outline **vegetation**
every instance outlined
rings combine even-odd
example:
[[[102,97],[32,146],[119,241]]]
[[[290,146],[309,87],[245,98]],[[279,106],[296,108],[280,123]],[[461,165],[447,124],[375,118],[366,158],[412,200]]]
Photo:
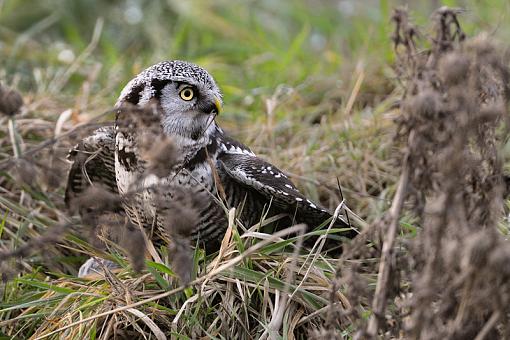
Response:
[[[410,19],[403,10],[393,11],[398,1],[331,1],[327,0],[273,1],[60,1],[0,0],[0,175],[0,295],[0,338],[119,338],[131,336],[149,338],[304,338],[311,335],[320,338],[485,338],[508,337],[508,266],[507,223],[502,210],[506,189],[501,180],[507,152],[508,60],[500,41],[509,41],[509,5],[506,0],[421,2],[409,6]],[[285,171],[305,194],[334,210],[346,201],[352,223],[363,232],[338,258],[322,255],[319,249],[289,251],[289,243],[300,245],[300,226],[294,226],[270,237],[257,232],[259,225],[243,233],[232,217],[220,252],[207,256],[198,248],[192,253],[191,271],[175,263],[165,247],[158,248],[141,264],[131,260],[141,258],[132,244],[111,244],[108,253],[95,248],[95,229],[85,227],[78,218],[70,216],[63,203],[68,149],[100,123],[113,120],[110,110],[124,84],[145,67],[164,59],[182,59],[197,63],[212,73],[224,93],[225,111],[218,119],[228,132]],[[93,253],[120,263],[122,271],[89,281],[75,277],[79,266]],[[431,15],[439,5],[466,8],[466,12],[443,9]],[[19,98],[7,88],[16,88],[22,95],[24,104],[17,113]],[[183,275],[190,275],[190,285],[180,286]]]

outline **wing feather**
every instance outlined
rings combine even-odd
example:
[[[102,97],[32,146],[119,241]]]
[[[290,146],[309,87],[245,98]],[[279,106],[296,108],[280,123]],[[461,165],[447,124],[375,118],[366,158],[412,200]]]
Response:
[[[262,194],[266,199],[271,200],[275,206],[290,214],[296,214],[296,219],[300,222],[306,223],[312,228],[316,227],[332,217],[331,213],[319,204],[311,201],[304,196],[284,173],[273,165],[251,154],[243,152],[243,153],[224,152],[218,156],[219,165],[228,176],[240,184],[247,186]],[[341,215],[335,223],[335,227],[345,228],[350,226]],[[351,238],[358,234],[353,228],[351,232],[346,232],[343,236]]]
[[[69,151],[68,158],[72,163],[68,176],[68,180],[65,195],[65,203],[69,208],[72,199],[78,196],[88,187],[93,184],[98,184],[103,186],[108,190],[115,193],[118,192],[115,173],[114,151],[115,149],[115,131],[113,125],[96,129],[91,136],[87,137]]]

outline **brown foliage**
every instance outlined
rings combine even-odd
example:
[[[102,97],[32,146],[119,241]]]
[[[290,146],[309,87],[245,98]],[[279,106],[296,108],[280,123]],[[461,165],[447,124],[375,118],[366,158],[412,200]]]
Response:
[[[344,287],[353,308],[343,310],[331,307],[327,329],[320,334],[321,338],[339,337],[337,330],[351,323],[358,331],[353,338],[473,339],[494,338],[508,338],[510,334],[509,324],[510,248],[498,230],[498,224],[504,217],[503,203],[505,182],[500,151],[507,138],[509,114],[507,110],[510,98],[508,58],[499,44],[485,34],[467,39],[458,21],[459,11],[443,7],[433,15],[434,31],[428,35],[423,34],[409,21],[406,10],[397,9],[392,18],[395,25],[393,39],[397,61],[395,67],[403,90],[396,142],[400,149],[401,176],[392,207],[386,217],[366,231],[344,252],[342,265],[337,270],[337,284],[334,288]],[[412,213],[420,227],[415,238],[397,237],[398,223],[405,211]],[[363,253],[363,243],[372,231],[378,231],[383,242],[381,254],[374,254],[380,260],[377,266],[372,262],[373,252]],[[359,286],[364,273],[378,274],[375,295]],[[362,316],[370,304],[372,315],[368,324]],[[404,199],[408,208],[402,210]]]
[[[501,325],[488,324],[492,336],[508,334],[508,274],[493,264],[506,262],[499,257],[508,255],[508,245],[497,231],[497,223],[503,216],[503,163],[498,152],[507,129],[499,129],[508,121],[509,79],[508,61],[497,44],[484,34],[466,40],[457,19],[458,11],[442,7],[434,14],[435,27],[430,50],[417,52],[414,27],[408,25],[405,11],[397,11],[394,19],[397,24],[395,43],[398,57],[398,69],[406,91],[401,106],[402,114],[398,121],[400,135],[405,142],[409,171],[407,197],[413,204],[413,211],[419,219],[422,229],[410,245],[410,253],[397,254],[400,267],[392,266],[393,277],[399,272],[411,281],[410,289],[400,289],[407,296],[402,305],[409,313],[407,317],[395,316],[395,322],[381,326],[394,334],[403,331],[408,337],[421,339],[454,338],[473,338],[481,333],[492,318],[496,318]],[[394,299],[396,294],[390,294],[389,298]]]

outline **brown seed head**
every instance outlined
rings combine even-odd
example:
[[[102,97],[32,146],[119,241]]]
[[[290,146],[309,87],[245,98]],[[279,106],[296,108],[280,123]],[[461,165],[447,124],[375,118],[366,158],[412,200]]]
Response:
[[[470,61],[467,55],[459,52],[453,52],[449,53],[440,60],[439,68],[439,72],[440,76],[444,83],[450,85],[454,85],[459,84],[466,80],[469,74]]]
[[[123,103],[117,110],[117,123],[122,130],[134,130],[135,133],[141,128],[146,131],[147,128],[156,130],[161,128],[160,125],[160,120],[157,114],[157,107],[153,102],[151,102],[144,106],[139,106],[128,103]]]
[[[0,113],[9,116],[13,116],[19,112],[23,104],[23,100],[21,95],[19,92],[1,85],[0,83]]]
[[[488,253],[489,255],[494,246],[494,239],[491,235],[491,233],[484,230],[468,236],[465,241],[465,253],[462,259],[462,266],[466,268],[471,265],[474,268],[479,268],[485,266],[486,264]]]
[[[85,213],[99,214],[105,212],[109,212],[117,210],[120,206],[121,202],[119,196],[99,186],[90,186],[78,197],[72,201],[72,210],[77,209]]]
[[[145,264],[145,250],[146,252],[145,240],[141,230],[127,219],[123,231],[123,236],[121,241],[121,245],[125,250],[130,260],[131,265],[136,272],[140,272],[144,268]]]
[[[191,238],[192,232],[196,229],[199,219],[199,211],[197,208],[204,205],[203,198],[201,194],[192,193],[191,191],[172,187],[169,191],[172,191],[172,201],[160,198],[156,200],[156,205],[158,212],[160,212],[163,219],[166,230],[171,239],[169,246],[169,252],[172,264],[172,268],[179,276],[183,284],[187,284],[190,280],[191,276],[192,261]]]
[[[175,166],[178,161],[178,154],[177,149],[171,138],[164,135],[160,135],[152,139],[148,138],[144,138],[145,142],[141,146],[143,156],[147,162],[147,171],[159,177],[163,177],[168,176],[173,167]]]
[[[191,248],[188,239],[178,237],[172,239],[173,242],[169,246],[169,254],[171,259],[172,269],[176,272],[184,286],[191,280],[191,274],[193,266],[193,258]]]
[[[406,101],[404,108],[406,111],[412,113],[421,118],[428,119],[435,117],[440,110],[441,104],[441,99],[438,94],[438,93],[430,90],[426,90],[419,93],[415,96],[407,100]]]
[[[30,186],[34,186],[38,179],[39,173],[37,168],[32,161],[25,159],[21,158],[17,159],[15,165],[13,169],[13,175],[16,180],[20,183]]]

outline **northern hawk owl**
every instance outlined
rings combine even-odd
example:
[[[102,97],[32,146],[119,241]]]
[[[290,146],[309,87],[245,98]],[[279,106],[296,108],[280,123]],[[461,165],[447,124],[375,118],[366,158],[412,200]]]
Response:
[[[228,224],[225,210],[213,196],[218,194],[220,185],[224,197],[219,197],[228,208],[243,206],[239,219],[247,227],[259,222],[265,208],[274,214],[287,213],[295,222],[308,224],[310,231],[332,217],[331,213],[319,204],[307,199],[283,172],[273,165],[256,156],[248,147],[228,136],[216,123],[215,118],[222,108],[222,95],[212,76],[204,69],[192,63],[177,60],[160,62],[146,69],[129,82],[122,91],[115,107],[119,110],[114,125],[96,130],[92,135],[86,138],[71,151],[70,158],[73,162],[69,175],[66,197],[67,201],[77,196],[88,186],[101,183],[114,192],[118,192],[121,198],[136,187],[138,192],[133,199],[123,200],[123,208],[134,223],[142,223],[148,230],[155,224],[161,229],[164,222],[158,218],[158,205],[154,203],[154,195],[150,188],[156,186],[169,189],[162,196],[170,202],[173,198],[172,189],[184,188],[194,194],[211,193],[199,209],[199,222],[192,234],[192,241],[206,246],[207,251],[217,250]],[[146,166],[135,135],[144,133],[140,130],[121,129],[124,117],[120,108],[127,103],[140,107],[156,104],[154,111],[138,111],[156,117],[161,132],[172,139],[178,154],[178,166],[171,168],[165,177],[143,176]],[[335,223],[335,227],[349,228],[342,216]],[[341,236],[351,238],[357,234],[355,230],[349,229]]]

